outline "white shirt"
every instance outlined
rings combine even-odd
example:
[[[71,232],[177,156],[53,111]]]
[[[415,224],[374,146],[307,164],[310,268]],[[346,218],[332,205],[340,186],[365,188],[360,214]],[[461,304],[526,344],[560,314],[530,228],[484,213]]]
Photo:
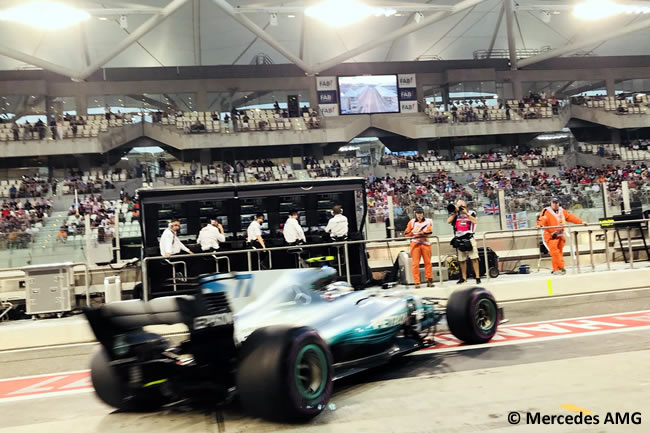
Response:
[[[219,249],[219,242],[225,242],[225,237],[218,228],[211,224],[208,224],[200,231],[198,236],[197,241],[201,246],[201,251],[207,251],[211,249]]]
[[[176,233],[169,228],[164,230],[164,231],[160,239],[159,245],[161,257],[167,254],[175,255],[181,252],[181,250],[189,254],[190,250],[186,247],[182,243],[176,235]]]
[[[341,214],[337,214],[332,217],[328,222],[325,231],[330,234],[331,237],[344,237],[348,235],[348,218]]]
[[[253,242],[257,240],[258,236],[262,237],[261,225],[256,221],[258,220],[253,220],[248,227],[247,232],[247,238],[248,242]]]
[[[285,223],[283,230],[283,234],[284,238],[287,243],[293,243],[299,240],[306,242],[306,238],[303,230],[299,223],[296,219],[289,217]]]

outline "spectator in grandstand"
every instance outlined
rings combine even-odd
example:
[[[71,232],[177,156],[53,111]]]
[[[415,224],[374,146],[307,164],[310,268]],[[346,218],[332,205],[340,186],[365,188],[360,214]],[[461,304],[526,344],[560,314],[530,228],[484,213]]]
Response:
[[[276,114],[280,114],[281,113],[281,109],[278,102],[276,101],[275,100],[273,106]]]
[[[40,118],[36,123],[35,125],[38,132],[39,140],[43,140],[45,138],[46,128],[45,124],[44,123]]]
[[[64,127],[62,122],[60,121],[59,120],[56,124],[56,129],[57,139],[61,140],[62,139],[64,138]]]
[[[51,135],[51,138],[55,140],[57,139],[56,122],[56,120],[52,119],[49,123]]]
[[[20,139],[19,134],[20,129],[17,123],[15,121],[12,125],[11,129],[12,129],[14,141],[18,141]]]
[[[566,274],[565,265],[563,257],[563,248],[565,244],[564,228],[556,226],[563,226],[568,222],[576,224],[583,224],[582,220],[561,207],[559,198],[555,197],[551,200],[551,204],[548,208],[543,209],[538,218],[536,227],[549,227],[544,229],[544,243],[550,254],[552,259],[552,274]]]
[[[242,119],[242,129],[248,131],[249,129],[249,123],[250,119],[247,114],[245,114]]]
[[[432,234],[433,224],[432,220],[424,217],[424,212],[421,207],[417,207],[415,211],[415,217],[409,221],[404,232],[404,237],[411,237],[410,246],[410,251],[412,263],[412,270],[415,288],[420,288],[420,259],[423,258],[425,270],[425,275],[427,282],[427,287],[434,287],[431,257],[431,243],[427,238]]]
[[[194,123],[190,126],[190,132],[193,133],[204,132],[205,130],[206,129],[204,124],[197,118]]]
[[[452,103],[451,106],[450,110],[452,114],[452,120],[455,124],[458,120],[458,107],[454,104],[456,103]]]

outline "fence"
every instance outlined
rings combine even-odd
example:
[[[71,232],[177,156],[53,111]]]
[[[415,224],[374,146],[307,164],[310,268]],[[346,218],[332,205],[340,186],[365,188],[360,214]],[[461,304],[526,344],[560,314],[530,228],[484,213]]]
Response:
[[[170,257],[157,256],[145,258],[142,262],[142,268],[143,290],[144,299],[148,300],[150,289],[148,279],[148,274],[147,263],[154,261],[167,261],[172,267],[172,271],[175,278],[175,266],[181,266],[186,269],[188,264],[182,259],[202,257],[213,257],[215,260],[215,270],[218,272],[219,261],[221,257],[227,257],[246,254],[247,258],[247,266],[249,272],[253,270],[252,261],[252,254],[257,253],[259,261],[259,254],[268,254],[269,260],[269,268],[272,269],[272,253],[275,251],[286,251],[298,248],[307,249],[330,247],[336,247],[338,251],[338,258],[340,261],[340,247],[343,247],[345,270],[345,277],[347,282],[351,283],[350,266],[348,248],[351,245],[370,244],[397,243],[410,241],[410,238],[392,238],[394,239],[374,240],[359,240],[312,244],[306,244],[298,246],[290,246],[276,247],[261,249],[248,249],[233,251],[218,251],[206,253],[191,254],[181,254]],[[437,252],[438,262],[438,269],[442,268],[440,249],[440,241],[438,236],[431,236],[428,238],[435,243]],[[442,284],[442,273],[439,271],[439,280]],[[340,266],[339,262],[339,276],[341,276]],[[227,262],[229,267],[229,259]]]

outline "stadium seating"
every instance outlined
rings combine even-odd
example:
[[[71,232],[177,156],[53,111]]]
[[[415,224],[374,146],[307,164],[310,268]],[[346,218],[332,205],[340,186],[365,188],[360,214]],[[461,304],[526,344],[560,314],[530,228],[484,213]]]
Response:
[[[112,114],[110,119],[106,119],[104,115],[100,115],[78,116],[70,120],[60,121],[58,123],[57,133],[61,135],[61,139],[85,138],[98,137],[100,132],[107,132],[109,127],[121,127],[126,123],[130,123],[133,117],[129,114],[125,114],[121,117]],[[39,140],[39,132],[33,123],[29,129],[25,122],[17,123],[18,141],[35,140]],[[0,124],[0,141],[15,141],[15,136],[12,123]],[[50,125],[44,125],[44,139],[54,139]],[[77,127],[76,136],[73,130],[73,123],[77,123]]]
[[[285,118],[273,110],[261,109],[247,110],[233,118],[229,115],[223,115],[213,112],[182,112],[161,117],[161,125],[175,125],[177,129],[182,130],[187,133],[198,133],[202,132],[227,134],[235,132],[278,131],[286,130],[301,131],[320,128],[323,120],[317,116],[312,116],[308,113],[303,113],[301,117]]]

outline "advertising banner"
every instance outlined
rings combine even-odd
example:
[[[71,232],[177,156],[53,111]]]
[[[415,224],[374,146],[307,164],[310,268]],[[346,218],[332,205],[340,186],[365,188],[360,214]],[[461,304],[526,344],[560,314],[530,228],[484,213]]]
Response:
[[[337,116],[339,115],[337,86],[336,77],[316,77],[317,93],[319,107],[322,114],[327,117],[332,116]]]
[[[418,112],[416,82],[415,74],[399,74],[398,77],[399,99],[400,103],[400,113],[414,113]]]

